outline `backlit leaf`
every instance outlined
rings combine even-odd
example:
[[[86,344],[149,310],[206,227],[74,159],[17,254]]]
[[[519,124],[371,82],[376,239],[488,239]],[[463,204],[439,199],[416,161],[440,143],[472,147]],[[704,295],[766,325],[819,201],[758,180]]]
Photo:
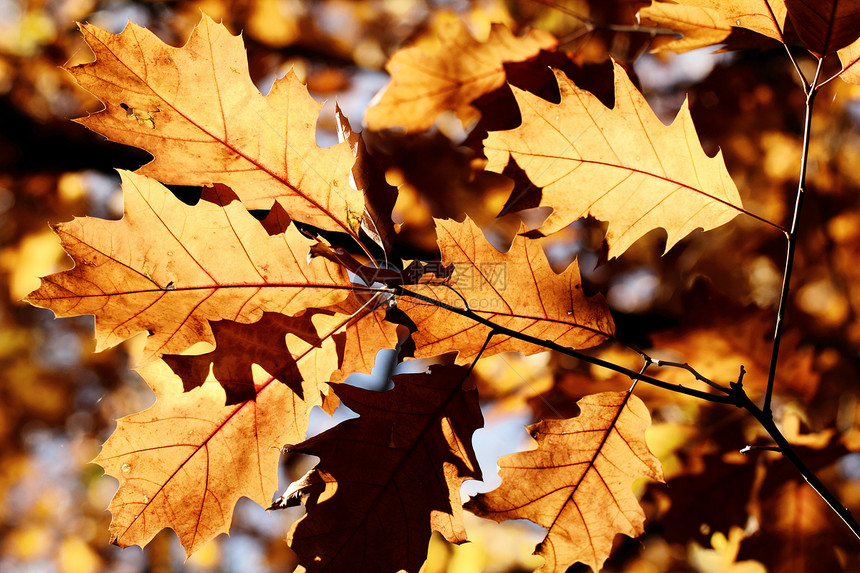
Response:
[[[702,150],[685,101],[672,125],[666,126],[661,123],[621,67],[615,64],[615,107],[609,110],[591,93],[579,88],[562,73],[555,71],[562,97],[559,105],[512,87],[524,118],[521,126],[511,130],[491,133],[485,143],[489,170],[501,172],[512,158],[536,186],[543,189],[540,205],[552,207],[553,212],[540,228],[545,234],[553,233],[587,214],[609,223],[606,237],[610,257],[618,256],[639,238],[657,227],[667,231],[667,250],[696,228],[711,229],[726,223],[743,211],[740,197],[720,154],[710,159]],[[527,189],[515,190],[512,195],[529,193]]]
[[[785,0],[788,13],[795,30],[810,51],[820,56],[828,55],[851,44],[860,37],[860,3],[856,0]]]
[[[77,121],[117,142],[145,149],[154,155],[154,160],[138,171],[165,184],[208,185],[218,182],[229,186],[251,208],[270,207],[274,199],[296,220],[322,228],[356,234],[358,229],[350,221],[361,218],[364,208],[362,194],[349,186],[349,172],[355,160],[346,142],[322,150],[315,141],[316,120],[322,105],[314,101],[292,71],[276,82],[265,98],[250,79],[243,41],[204,15],[185,46],[176,49],[163,43],[153,33],[130,22],[121,34],[111,34],[87,23],[80,27],[97,60],[68,69],[79,84],[105,103],[105,110]]]
[[[483,424],[476,391],[463,388],[467,370],[461,367],[433,365],[428,373],[393,376],[394,389],[384,392],[374,392],[347,385],[337,385],[332,388],[345,405],[358,413],[360,417],[341,422],[338,426],[289,449],[321,457],[306,483],[307,515],[295,524],[288,540],[307,571],[346,571],[384,573],[404,570],[417,573],[426,557],[431,531],[438,531],[451,542],[460,543],[466,540],[459,489],[465,479],[480,479],[480,472],[471,443],[471,434]]]
[[[254,398],[226,406],[224,391],[218,383],[207,383],[187,393],[162,362],[155,362],[142,373],[158,397],[156,403],[145,411],[120,419],[117,428],[94,461],[121,484],[109,507],[113,517],[110,530],[112,542],[123,547],[146,544],[162,529],[168,527],[175,531],[189,556],[218,534],[229,531],[234,503],[244,496],[262,505],[268,503],[277,488],[277,467],[282,444],[304,439],[309,410],[319,403],[319,389],[310,383],[303,389],[308,401],[302,400],[289,388],[258,368],[254,369]]]
[[[679,0],[675,2],[665,2],[652,0],[652,5],[639,11],[640,17],[651,21],[660,26],[675,30],[683,34],[683,38],[661,45],[658,50],[687,51],[720,43],[728,37],[732,27],[744,28],[782,42],[786,18],[785,0]]]
[[[392,78],[377,104],[369,108],[366,115],[366,122],[371,129],[378,130],[399,126],[409,131],[419,131],[429,129],[443,111],[453,110],[465,125],[479,118],[478,112],[470,103],[505,84],[504,63],[526,60],[537,55],[540,49],[548,49],[556,46],[556,40],[546,32],[535,30],[520,38],[515,37],[509,29],[499,24],[492,25],[489,38],[482,42],[473,38],[461,20],[453,16],[442,16],[436,23],[433,32],[413,45],[394,54],[386,67]]]
[[[528,428],[537,443],[537,449],[505,456],[498,461],[503,484],[495,490],[472,498],[464,507],[477,515],[500,522],[509,519],[528,519],[548,529],[545,539],[534,552],[546,558],[541,572],[563,571],[573,563],[582,562],[598,572],[608,557],[614,538],[619,533],[634,537],[643,534],[645,516],[632,490],[633,481],[641,476],[662,481],[660,462],[651,454],[644,440],[644,433],[651,422],[647,407],[631,393],[596,393],[577,402],[582,412],[578,417],[566,420],[545,420]]]
[[[589,297],[583,293],[577,263],[573,264],[559,275],[552,271],[539,243],[517,236],[508,253],[501,253],[488,243],[480,230],[469,218],[462,223],[449,220],[436,220],[443,264],[453,264],[453,275],[447,285],[429,284],[409,286],[408,290],[460,309],[467,305],[479,317],[523,333],[573,348],[584,348],[595,346],[613,334],[614,326],[605,303],[601,296]],[[471,319],[407,296],[399,298],[398,305],[418,327],[413,335],[417,357],[427,357],[452,351],[459,351],[458,360],[467,363],[476,357],[491,329]],[[492,337],[484,356],[507,351],[519,351],[530,354],[541,349],[501,335]]]
[[[118,222],[86,217],[55,226],[64,247],[76,262],[75,268],[43,278],[41,287],[26,298],[29,303],[52,309],[57,316],[95,315],[97,347],[102,350],[144,331],[150,332],[145,351],[148,357],[181,352],[199,341],[214,343],[208,321],[226,319],[247,323],[258,320],[264,311],[296,315],[310,306],[333,304],[348,296],[349,282],[340,269],[320,256],[307,263],[307,253],[313,241],[303,237],[292,224],[282,233],[271,237],[239,202],[230,202],[230,192],[222,189],[218,192],[224,206],[202,201],[194,207],[184,204],[157,181],[129,172],[122,172],[126,215]]]

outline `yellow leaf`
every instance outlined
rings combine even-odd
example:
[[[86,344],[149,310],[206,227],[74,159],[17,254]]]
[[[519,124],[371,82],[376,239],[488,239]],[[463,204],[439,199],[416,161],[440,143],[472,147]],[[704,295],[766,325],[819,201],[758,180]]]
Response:
[[[355,160],[346,143],[323,149],[315,145],[316,120],[322,105],[314,101],[293,73],[275,82],[268,96],[262,96],[250,79],[243,41],[204,15],[185,46],[178,48],[165,45],[152,32],[131,23],[118,36],[84,23],[80,28],[97,61],[68,68],[79,84],[105,103],[105,110],[77,121],[117,142],[145,149],[154,155],[154,160],[138,171],[165,184],[208,185],[218,182],[229,186],[249,208],[269,207],[276,200],[294,219],[326,229],[354,234],[347,220],[350,212],[363,213],[363,196],[349,185],[349,172]]]
[[[347,296],[350,282],[337,266],[319,257],[307,263],[307,252],[313,241],[302,236],[292,224],[282,233],[271,237],[253,216],[223,189],[214,192],[222,206],[204,200],[192,207],[180,202],[168,189],[154,180],[129,172],[122,172],[126,215],[118,222],[85,217],[55,227],[76,268],[42,278],[42,286],[27,297],[28,303],[52,309],[57,316],[96,315],[97,350],[110,347],[145,330],[150,332],[145,351],[148,360],[166,353],[178,353],[200,341],[214,343],[208,321],[226,318],[246,323],[258,320],[264,311],[296,314],[311,306],[337,303]]]
[[[472,37],[462,22],[454,15],[444,15],[436,20],[433,31],[413,45],[394,54],[386,67],[391,76],[391,83],[384,91],[378,103],[367,110],[366,123],[371,129],[378,130],[399,126],[409,131],[429,130],[441,113],[452,109],[466,126],[479,117],[479,112],[470,105],[474,100],[504,85],[506,77],[503,63],[522,61],[536,56],[540,50],[553,48],[557,42],[550,34],[535,29],[521,39],[514,36],[509,29],[501,25],[493,25],[488,40],[481,42]]]
[[[464,507],[477,515],[499,522],[512,519],[528,519],[548,529],[546,537],[537,547],[535,552],[546,559],[540,571],[546,573],[563,570],[574,563],[581,562],[598,571],[609,555],[614,538],[619,533],[634,537],[643,534],[645,516],[633,492],[633,480],[643,477],[664,481],[660,464],[646,446],[644,434],[651,421],[647,408],[636,396],[625,392],[608,392],[584,397],[577,403],[581,410],[579,417],[566,420],[545,420],[528,428],[537,445],[537,449],[505,456],[498,460],[503,485],[493,491],[473,497]]]
[[[655,228],[664,228],[668,234],[666,250],[697,228],[712,229],[726,223],[744,210],[736,187],[725,167],[721,153],[710,159],[701,148],[685,101],[672,126],[663,125],[619,65],[615,63],[615,107],[609,110],[591,93],[578,87],[560,71],[555,71],[561,94],[561,104],[551,103],[525,91],[513,88],[523,119],[521,126],[508,131],[492,132],[485,142],[489,170],[501,173],[510,159],[515,160],[535,186],[542,188],[540,205],[552,207],[553,212],[539,229],[547,234],[556,232],[579,218],[589,215],[610,223],[606,235],[610,258],[620,255],[636,240]]]

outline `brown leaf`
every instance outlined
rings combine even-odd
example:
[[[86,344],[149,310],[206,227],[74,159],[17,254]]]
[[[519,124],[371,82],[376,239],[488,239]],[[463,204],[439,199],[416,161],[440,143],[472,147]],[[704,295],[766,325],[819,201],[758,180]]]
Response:
[[[608,557],[615,537],[619,533],[634,537],[643,533],[645,516],[632,490],[633,480],[642,477],[663,481],[660,462],[648,451],[643,435],[651,420],[647,409],[638,398],[628,392],[589,395],[578,402],[582,414],[573,419],[543,421],[528,428],[538,449],[509,455],[498,460],[503,484],[494,491],[474,497],[464,507],[480,516],[499,522],[510,519],[528,519],[548,529],[546,538],[534,551],[546,559],[541,572],[561,571],[576,562],[584,563],[597,572]]]
[[[396,239],[396,233],[391,216],[397,197],[397,189],[386,182],[384,172],[369,153],[362,134],[353,131],[348,120],[337,105],[335,111],[339,140],[347,142],[356,160],[351,172],[355,187],[363,193],[365,201],[365,208],[361,223],[361,229],[386,252],[390,251]]]
[[[860,0],[785,0],[785,4],[794,29],[809,50],[819,56],[825,56],[846,47],[856,41],[860,35]]]
[[[472,37],[461,20],[453,15],[443,15],[437,19],[432,32],[413,45],[394,54],[386,67],[391,76],[391,83],[384,91],[378,103],[367,110],[365,121],[370,129],[379,130],[394,127],[403,127],[409,132],[429,129],[443,111],[453,110],[461,121],[466,125],[478,119],[479,113],[470,103],[505,84],[504,63],[525,60],[537,55],[540,49],[551,49],[558,43],[549,33],[534,29],[524,37],[516,38],[504,25],[494,24],[486,41],[481,42]]]
[[[371,372],[379,349],[395,349],[398,339],[396,322],[386,320],[384,305],[375,305],[376,299],[363,304],[351,300],[325,309],[311,309],[299,317],[289,317],[275,313],[265,313],[260,321],[252,324],[242,324],[230,321],[218,321],[211,324],[217,345],[214,351],[196,356],[169,355],[162,358],[183,381],[184,390],[189,391],[202,385],[211,372],[225,390],[228,405],[255,398],[251,364],[256,364],[287,385],[302,398],[302,379],[298,374],[298,362],[314,361],[319,366],[305,369],[314,376],[305,380],[326,389],[325,382],[340,382],[353,372]],[[327,392],[323,408],[331,414],[337,403],[336,398]]]
[[[685,37],[660,45],[656,51],[669,50],[680,52],[701,48],[723,42],[729,35],[734,27],[747,29],[784,43],[784,36],[786,16],[785,0],[679,0],[675,3],[652,0],[652,5],[639,11],[639,16],[655,23],[656,25],[680,32]]]
[[[231,405],[254,399],[256,395],[252,364],[256,364],[286,384],[302,399],[301,378],[298,373],[296,358],[289,350],[286,340],[287,335],[296,336],[312,348],[320,346],[323,342],[318,336],[312,320],[313,314],[307,313],[299,317],[289,317],[276,313],[264,313],[260,320],[252,324],[244,324],[225,320],[215,321],[210,324],[216,343],[215,351],[199,355],[166,355],[162,357],[164,361],[183,382],[183,387],[186,392],[202,386],[211,373],[223,388],[226,394],[226,405]],[[328,374],[321,374],[325,383]],[[330,351],[335,351],[333,343]],[[304,357],[302,352],[297,358]]]
[[[55,226],[63,245],[77,264],[73,269],[42,278],[42,286],[27,297],[27,302],[53,310],[57,316],[96,315],[97,350],[108,348],[140,332],[149,331],[145,354],[149,359],[165,353],[180,353],[200,340],[215,344],[207,321],[225,319],[246,323],[257,321],[265,311],[294,315],[309,307],[336,303],[345,298],[351,285],[340,268],[320,257],[306,263],[311,242],[292,225],[282,234],[269,236],[260,224],[239,202],[230,202],[230,193],[221,189],[222,206],[206,202],[191,207],[176,199],[168,189],[150,178],[122,171],[126,215],[119,222],[86,217]]]
[[[150,151],[155,159],[138,171],[166,184],[201,185],[220,183],[230,186],[249,208],[270,207],[275,199],[293,218],[317,227],[357,235],[364,207],[361,193],[349,186],[349,171],[355,161],[346,142],[323,150],[315,144],[315,126],[321,105],[313,100],[293,72],[275,82],[268,96],[262,96],[249,77],[247,58],[242,40],[204,15],[185,46],[178,48],[165,45],[149,31],[130,23],[121,34],[114,35],[87,24],[80,27],[97,61],[68,69],[80,85],[104,102],[105,110],[77,121],[115,141]]]
[[[512,130],[491,133],[485,143],[489,171],[502,172],[512,157],[535,185],[542,188],[541,206],[553,207],[553,212],[540,228],[545,234],[553,233],[587,214],[609,222],[607,237],[610,258],[618,256],[639,238],[654,228],[664,228],[668,234],[666,250],[697,228],[712,229],[729,221],[744,210],[736,187],[726,170],[721,154],[711,159],[702,150],[685,101],[673,125],[663,126],[619,65],[615,64],[615,107],[609,110],[592,94],[576,86],[563,73],[555,71],[562,97],[561,103],[556,105],[513,87],[523,118],[522,126]]]
[[[639,12],[640,18],[649,20],[659,26],[668,28],[679,32],[683,37],[660,45],[653,51],[667,51],[684,52],[720,43],[731,34],[731,22],[714,9],[704,6],[693,6],[654,1],[650,7],[644,8]]]
[[[406,185],[419,193],[422,202],[428,206],[432,217],[462,219],[465,213],[483,228],[493,223],[511,192],[512,184],[507,177],[483,170],[484,159],[475,151],[454,143],[442,133],[417,134],[403,134],[394,132],[370,133],[367,140],[376,153],[382,154],[402,179],[401,186]],[[428,216],[428,226],[432,233],[432,222]]]
[[[307,514],[295,524],[288,538],[290,545],[300,555],[300,563],[309,571],[394,572],[404,570],[417,573],[426,557],[431,531],[439,531],[451,542],[460,543],[466,540],[459,490],[465,479],[480,479],[480,472],[471,443],[471,434],[483,424],[476,391],[462,389],[467,370],[461,367],[433,365],[428,373],[394,376],[394,389],[384,392],[374,392],[346,385],[332,387],[344,404],[360,415],[289,450],[319,456],[321,460],[307,481]]]
[[[113,517],[110,530],[112,542],[120,546],[145,545],[163,528],[171,527],[176,533],[189,556],[218,534],[229,531],[233,505],[244,495],[259,504],[268,504],[277,487],[277,470],[281,445],[304,439],[309,410],[319,403],[320,388],[310,383],[304,383],[304,394],[310,398],[304,402],[290,389],[259,369],[254,370],[254,398],[225,407],[225,395],[218,383],[207,383],[187,393],[162,362],[155,362],[142,373],[158,397],[155,405],[145,411],[120,419],[116,430],[93,462],[102,466],[108,474],[119,480],[120,486],[109,507]],[[303,374],[310,375],[316,364],[299,365]]]
[[[573,348],[585,348],[598,345],[614,333],[613,323],[602,296],[588,297],[583,293],[577,263],[573,264],[559,275],[552,271],[538,242],[518,236],[507,253],[501,253],[488,243],[477,226],[467,218],[463,223],[447,220],[436,221],[443,264],[453,264],[453,276],[447,285],[429,284],[410,286],[409,290],[458,308],[464,308],[464,302],[454,291],[462,295],[471,310],[480,317],[525,334]],[[458,362],[468,363],[476,357],[490,331],[489,327],[441,308],[407,297],[400,297],[398,307],[410,317],[418,329],[413,334],[417,357],[426,357],[459,350]],[[530,354],[541,350],[505,336],[492,337],[484,355],[507,351],[519,351]]]

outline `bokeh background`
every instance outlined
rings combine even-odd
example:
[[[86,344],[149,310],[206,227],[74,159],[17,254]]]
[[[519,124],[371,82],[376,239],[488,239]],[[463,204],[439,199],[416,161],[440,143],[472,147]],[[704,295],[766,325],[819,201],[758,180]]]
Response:
[[[383,66],[392,53],[426,31],[443,11],[463,19],[478,38],[495,21],[519,30],[536,25],[554,33],[577,64],[606,66],[609,55],[627,64],[656,112],[668,124],[688,93],[698,132],[709,154],[721,148],[749,211],[786,225],[798,168],[803,97],[784,51],[757,49],[726,53],[651,54],[661,37],[631,30],[642,1],[429,1],[178,0],[174,1],[0,0],[0,571],[61,573],[205,571],[242,572],[289,571],[293,560],[283,538],[302,508],[270,514],[246,500],[237,505],[230,537],[221,536],[187,561],[173,533],[164,530],[145,550],[109,546],[107,505],[117,485],[90,462],[115,426],[114,419],[147,408],[155,398],[132,369],[140,339],[94,354],[92,317],[53,320],[52,313],[17,302],[38,285],[38,277],[70,266],[48,224],[79,216],[120,217],[123,205],[115,168],[134,169],[150,160],[147,153],[113,144],[69,120],[102,107],[61,69],[93,58],[75,27],[79,20],[118,33],[129,20],[148,28],[169,44],[182,45],[203,12],[244,36],[252,77],[263,93],[292,67],[317,98],[328,101],[319,122],[319,144],[335,142],[333,106],[336,100],[357,130],[371,97],[388,82]],[[670,488],[641,485],[650,530],[641,540],[622,540],[606,571],[758,572],[766,554],[777,554],[805,510],[801,534],[811,555],[820,547],[849,546],[828,563],[857,563],[843,529],[787,468],[734,454],[761,436],[738,414],[647,389],[642,390],[656,421],[648,441],[664,463]],[[804,221],[778,412],[783,425],[850,506],[860,507],[857,396],[860,215],[856,204],[860,182],[860,88],[834,80],[819,97],[810,167],[811,196]],[[692,235],[661,258],[665,235],[652,232],[619,260],[605,261],[600,223],[580,223],[544,243],[559,265],[578,255],[591,291],[604,293],[616,312],[620,337],[673,358],[691,359],[704,372],[727,383],[738,363],[766,368],[769,329],[779,292],[784,239],[750,218],[740,217],[722,229]],[[527,359],[510,354],[480,363],[488,426],[475,437],[488,483],[470,485],[470,491],[492,489],[496,457],[529,446],[523,425],[545,415],[575,415],[575,400],[587,392],[625,388],[627,383],[574,361],[543,354]],[[455,549],[434,536],[426,572],[530,571],[541,563],[530,554],[542,531],[518,522],[499,527],[472,517],[466,522],[473,543]],[[431,210],[410,187],[394,211],[402,219]],[[302,473],[309,461],[285,461],[281,486]],[[603,356],[639,369],[633,358],[610,346],[597,351]],[[764,488],[774,489],[774,499],[750,495]],[[314,430],[333,423],[320,413]],[[798,52],[800,65],[807,70],[813,61]]]

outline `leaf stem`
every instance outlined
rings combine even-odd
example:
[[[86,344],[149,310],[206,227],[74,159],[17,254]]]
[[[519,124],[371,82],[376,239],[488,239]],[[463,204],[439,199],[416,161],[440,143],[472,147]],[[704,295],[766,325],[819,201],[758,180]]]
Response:
[[[808,85],[804,126],[802,153],[796,198],[791,227],[787,235],[788,243],[781,291],[774,332],[774,337],[763,410],[766,415],[772,416],[771,404],[781,340],[784,327],[784,321],[797,241],[797,233],[802,205],[806,190],[806,180],[811,132],[811,126],[814,98],[818,91],[818,82],[822,68],[823,58],[819,58],[819,62],[812,82]]]

